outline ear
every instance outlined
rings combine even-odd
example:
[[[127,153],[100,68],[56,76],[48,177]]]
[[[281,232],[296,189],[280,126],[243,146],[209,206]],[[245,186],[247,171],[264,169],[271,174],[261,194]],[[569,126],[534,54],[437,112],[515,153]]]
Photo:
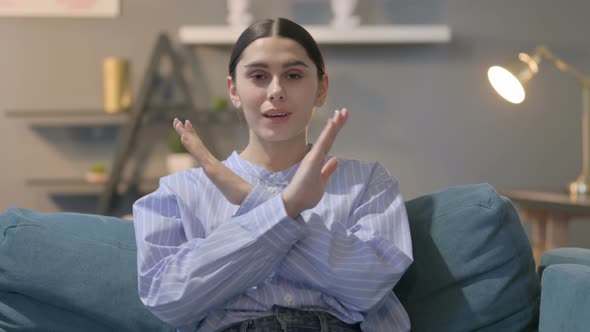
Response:
[[[325,73],[323,79],[318,83],[320,83],[318,89],[318,94],[316,98],[315,105],[317,107],[322,107],[326,99],[328,90],[329,88],[329,77],[327,73]]]
[[[238,109],[241,107],[241,103],[238,95],[236,85],[231,76],[227,76],[226,83],[230,99],[234,107]]]

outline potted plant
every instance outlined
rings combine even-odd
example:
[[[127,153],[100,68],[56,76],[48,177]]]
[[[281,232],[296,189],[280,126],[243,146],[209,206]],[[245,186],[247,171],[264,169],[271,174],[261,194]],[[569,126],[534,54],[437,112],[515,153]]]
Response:
[[[90,169],[87,172],[85,177],[87,182],[92,183],[104,183],[108,181],[109,177],[106,166],[104,163],[97,163],[92,165]]]
[[[211,107],[213,111],[220,112],[227,111],[229,108],[229,103],[227,99],[222,97],[214,97],[211,104]]]
[[[169,174],[181,171],[186,169],[195,167],[195,162],[192,156],[188,152],[182,143],[179,136],[174,129],[171,129],[168,136],[168,144],[170,152],[167,156],[166,161],[166,167]]]

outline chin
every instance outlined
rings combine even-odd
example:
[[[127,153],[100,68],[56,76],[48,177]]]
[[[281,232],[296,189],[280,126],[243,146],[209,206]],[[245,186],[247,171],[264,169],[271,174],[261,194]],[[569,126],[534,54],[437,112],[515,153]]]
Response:
[[[292,140],[297,136],[291,133],[279,132],[281,133],[273,133],[265,132],[267,133],[262,133],[257,135],[262,141],[266,142],[270,142],[277,143]]]
[[[261,137],[263,141],[268,142],[278,143],[281,142],[289,141],[293,137],[272,135],[272,136]]]

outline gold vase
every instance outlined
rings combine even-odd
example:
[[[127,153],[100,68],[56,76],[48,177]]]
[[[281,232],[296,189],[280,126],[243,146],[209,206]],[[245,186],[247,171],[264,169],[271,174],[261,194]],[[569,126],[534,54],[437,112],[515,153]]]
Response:
[[[128,60],[118,57],[108,57],[103,60],[103,88],[104,110],[108,113],[114,113],[129,110],[131,103],[130,70],[130,68]]]

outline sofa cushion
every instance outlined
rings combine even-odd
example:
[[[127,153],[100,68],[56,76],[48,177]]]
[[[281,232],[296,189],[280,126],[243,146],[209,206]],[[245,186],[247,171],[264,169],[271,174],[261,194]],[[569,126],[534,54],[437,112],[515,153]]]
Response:
[[[0,331],[22,332],[29,331],[48,331],[71,332],[108,332],[113,330],[99,322],[93,321],[66,310],[54,306],[50,304],[40,302],[20,294],[7,292],[0,292]]]
[[[417,198],[406,202],[414,249],[414,262],[394,290],[410,316],[413,331],[515,331],[532,330],[537,322],[540,288],[531,247],[516,211],[508,199],[501,197],[488,183],[448,188],[442,191]]]
[[[30,320],[61,322],[65,328],[56,328],[51,330],[68,330],[71,315],[78,317],[77,324],[97,325],[95,330],[85,328],[78,330],[155,331],[169,331],[173,330],[150,313],[139,300],[137,288],[136,251],[133,225],[129,221],[111,217],[72,213],[41,213],[25,209],[10,209],[0,215],[0,292],[12,295],[0,297],[0,319],[5,319],[4,324],[20,324],[17,320],[9,321],[15,312],[25,317],[34,311],[35,318],[21,320],[22,324],[31,324]],[[52,304],[45,310],[40,309],[40,304]],[[31,332],[36,329],[24,329],[24,325],[18,327]]]
[[[590,304],[590,266],[578,264],[569,264],[563,263],[548,266],[542,276],[542,285],[543,291],[541,297],[539,332],[565,331],[572,332],[577,332],[588,331],[590,326],[590,315],[588,315]]]

